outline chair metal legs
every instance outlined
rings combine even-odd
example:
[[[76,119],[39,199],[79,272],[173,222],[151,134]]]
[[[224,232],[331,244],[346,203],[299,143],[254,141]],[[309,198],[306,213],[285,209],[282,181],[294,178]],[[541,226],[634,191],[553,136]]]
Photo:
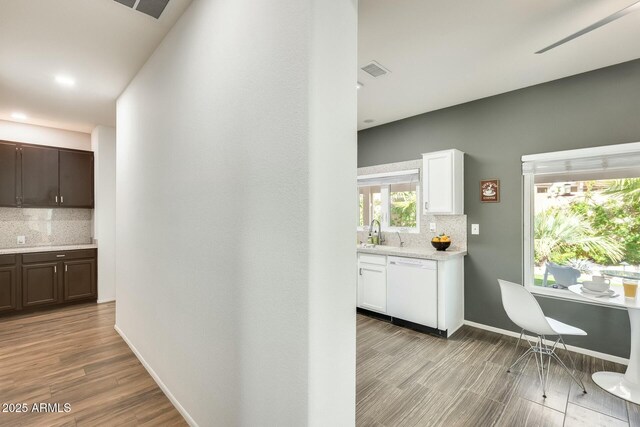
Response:
[[[524,329],[523,328],[519,337],[514,350],[513,353],[512,359],[516,356],[519,346],[519,345],[524,333]],[[512,364],[507,370],[507,372],[510,372],[511,370],[522,358],[523,357],[529,353],[529,349],[523,355],[514,362]]]
[[[507,370],[509,373],[518,364],[525,359],[527,360],[533,355],[535,359],[538,374],[543,390],[543,398],[546,398],[546,386],[547,386],[551,360],[552,358],[557,361],[560,366],[567,372],[574,382],[582,388],[583,393],[587,393],[584,385],[581,379],[574,375],[576,368],[575,362],[569,353],[562,337],[558,335],[558,339],[551,345],[546,345],[546,336],[537,336],[536,341],[532,342],[527,338],[525,338],[530,347],[520,356],[515,360]],[[562,343],[567,353],[573,367],[573,371],[569,369],[566,365],[558,356],[555,351],[558,343]],[[524,330],[522,330],[513,353],[512,359],[516,357],[520,342],[524,334]],[[545,368],[545,355],[547,359]]]
[[[563,336],[559,336],[559,340],[562,344],[568,357],[572,364],[573,370],[570,372],[566,365],[562,362],[560,358],[554,353],[555,358],[571,376],[574,381],[580,386],[585,394],[587,393],[584,385],[581,379],[576,377],[573,373],[577,370],[575,363],[562,337]]]

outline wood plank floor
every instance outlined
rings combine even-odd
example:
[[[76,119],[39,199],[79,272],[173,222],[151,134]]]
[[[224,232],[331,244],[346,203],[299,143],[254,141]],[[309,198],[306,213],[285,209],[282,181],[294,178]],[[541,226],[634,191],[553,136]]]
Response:
[[[547,398],[543,400],[534,360],[510,373],[506,372],[515,344],[516,339],[466,326],[447,340],[399,327],[358,314],[357,327],[357,426],[364,426],[540,426],[640,426],[640,407],[626,402],[603,391],[591,381],[591,373],[602,370],[624,372],[624,366],[587,356],[572,353],[588,392],[585,396],[557,364],[552,363]],[[560,352],[561,359],[566,360],[566,353]]]
[[[71,409],[68,413],[0,413],[0,426],[178,426],[187,425],[184,420],[113,328],[115,321],[115,303],[78,305],[55,310],[0,319],[0,403],[26,403],[31,410],[33,403],[70,403]]]
[[[599,389],[590,379],[590,373],[601,370],[625,371],[623,366],[586,356],[575,355],[588,391],[586,396],[557,365],[553,363],[547,399],[543,399],[533,361],[511,374],[506,373],[515,339],[468,327],[464,328],[448,340],[397,327],[388,323],[358,315],[357,356],[357,426],[364,426],[622,426],[640,426],[640,407],[625,402]],[[47,312],[0,318],[0,403],[52,403],[71,404],[69,413],[0,413],[0,426],[162,426],[187,425],[114,329],[115,304],[73,306]]]

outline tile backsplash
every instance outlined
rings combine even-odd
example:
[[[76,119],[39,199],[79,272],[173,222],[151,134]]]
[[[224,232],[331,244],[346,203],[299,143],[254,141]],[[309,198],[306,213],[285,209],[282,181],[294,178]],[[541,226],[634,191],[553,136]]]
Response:
[[[92,225],[93,209],[73,209],[11,208],[0,208],[0,249],[20,247],[31,247],[35,246],[85,244],[92,243]],[[23,245],[17,245],[17,236],[25,236],[27,242]]]
[[[401,237],[407,247],[431,247],[430,241],[433,237],[442,233],[448,234],[451,238],[452,242],[451,249],[456,250],[467,250],[467,219],[466,215],[427,215],[420,213],[420,233],[400,233]],[[415,169],[420,169],[422,177],[422,159],[402,162],[394,163],[358,168],[358,175],[364,175]],[[400,246],[400,242],[396,232],[383,232],[387,245],[394,246]],[[363,242],[367,242],[368,230],[366,231],[358,231],[358,241]],[[431,222],[436,224],[436,232],[431,232],[429,228]]]

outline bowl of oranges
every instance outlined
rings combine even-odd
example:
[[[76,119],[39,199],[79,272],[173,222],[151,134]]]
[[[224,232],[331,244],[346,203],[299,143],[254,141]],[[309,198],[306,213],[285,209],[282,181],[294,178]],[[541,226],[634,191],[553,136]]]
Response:
[[[438,251],[445,251],[451,244],[451,237],[445,234],[441,234],[441,235],[433,237],[431,241],[432,246]]]

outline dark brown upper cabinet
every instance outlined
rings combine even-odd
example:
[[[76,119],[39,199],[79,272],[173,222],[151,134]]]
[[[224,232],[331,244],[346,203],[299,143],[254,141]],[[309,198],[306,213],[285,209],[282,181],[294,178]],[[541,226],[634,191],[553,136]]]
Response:
[[[18,172],[17,166],[18,162],[18,145],[13,143],[0,141],[0,206],[9,207],[13,207],[18,206],[19,202],[18,197],[19,192],[17,176]]]
[[[53,207],[59,205],[59,187],[58,183],[59,153],[58,149],[45,147],[21,145],[19,149],[21,160],[21,173],[22,193],[21,206],[28,207]]]
[[[94,158],[93,153],[88,152],[59,150],[59,204],[63,207],[90,208],[94,206]]]
[[[0,141],[0,207],[49,207],[94,208],[94,152],[63,149],[4,141]]]

